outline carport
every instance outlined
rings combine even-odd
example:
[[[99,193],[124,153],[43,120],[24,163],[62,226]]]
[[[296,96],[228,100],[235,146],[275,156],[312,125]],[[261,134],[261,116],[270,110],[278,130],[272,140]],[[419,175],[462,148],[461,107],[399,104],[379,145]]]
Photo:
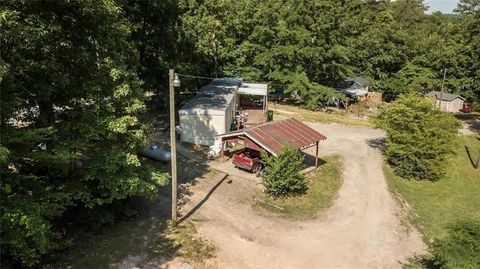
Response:
[[[224,155],[225,143],[230,141],[243,144],[247,148],[259,151],[264,150],[275,156],[281,151],[287,143],[300,150],[315,146],[316,148],[315,163],[315,167],[318,167],[318,156],[319,142],[326,139],[326,137],[307,125],[294,118],[290,118],[284,120],[269,122],[252,127],[226,133],[216,136],[222,140],[222,144],[221,154],[223,159]]]

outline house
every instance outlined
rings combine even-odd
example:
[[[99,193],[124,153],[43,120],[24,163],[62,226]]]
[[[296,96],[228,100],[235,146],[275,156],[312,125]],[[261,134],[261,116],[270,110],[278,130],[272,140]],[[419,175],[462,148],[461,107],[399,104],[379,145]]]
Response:
[[[344,93],[352,98],[358,99],[359,98],[361,99],[366,97],[367,96],[370,83],[370,81],[360,77],[349,77],[344,80],[344,83],[340,89],[337,89],[340,91],[345,92]]]
[[[294,118],[290,118],[282,120],[269,122],[248,128],[229,132],[222,134],[216,136],[221,139],[221,154],[224,155],[225,143],[228,142],[240,143],[246,148],[258,151],[264,150],[275,156],[278,155],[285,145],[289,144],[300,150],[315,146],[316,146],[315,166],[318,167],[318,153],[319,141],[326,140],[325,136],[307,125]]]
[[[246,83],[239,79],[233,78],[220,78],[212,80],[208,85],[202,87],[196,96],[195,96],[179,110],[179,122],[180,140],[184,142],[203,145],[213,145],[215,141],[215,136],[227,132],[231,130],[266,122],[268,117],[267,108],[267,84]]]
[[[461,96],[453,94],[436,91],[432,91],[424,95],[428,98],[434,100],[435,107],[439,107],[441,111],[452,112],[458,112],[462,110],[465,99]]]

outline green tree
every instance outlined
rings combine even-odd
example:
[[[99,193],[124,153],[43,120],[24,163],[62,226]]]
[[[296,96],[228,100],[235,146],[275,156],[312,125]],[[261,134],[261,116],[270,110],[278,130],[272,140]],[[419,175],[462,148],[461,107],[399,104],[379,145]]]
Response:
[[[303,169],[304,158],[298,150],[287,144],[276,157],[265,152],[261,152],[262,162],[264,165],[264,172],[262,176],[262,182],[265,187],[265,192],[270,195],[276,197],[282,197],[303,194],[307,188],[304,175],[299,172]]]
[[[435,180],[439,179],[444,173],[445,161],[446,157],[455,141],[455,137],[458,126],[458,122],[451,114],[437,110],[429,100],[411,93],[405,95],[401,95],[398,99],[381,111],[377,120],[377,126],[387,131],[385,150],[388,162],[394,166],[398,174],[403,177],[408,178]]]
[[[10,261],[23,266],[32,266],[38,263],[42,255],[61,246],[61,235],[53,224],[67,207],[75,205],[93,207],[131,196],[156,197],[157,187],[167,182],[166,175],[145,167],[135,154],[145,146],[147,126],[142,118],[145,108],[141,82],[137,76],[138,56],[136,48],[130,39],[131,25],[124,18],[122,9],[113,1],[92,1],[3,1],[0,6],[1,78],[1,133],[2,155],[0,187],[1,211],[1,246],[2,262]]]
[[[464,44],[464,57],[467,59],[468,63],[464,68],[465,72],[465,80],[461,90],[473,100],[480,101],[480,30],[478,26],[480,23],[480,2],[476,0],[461,0],[456,11],[460,13],[463,17],[461,25],[459,29],[465,41]]]

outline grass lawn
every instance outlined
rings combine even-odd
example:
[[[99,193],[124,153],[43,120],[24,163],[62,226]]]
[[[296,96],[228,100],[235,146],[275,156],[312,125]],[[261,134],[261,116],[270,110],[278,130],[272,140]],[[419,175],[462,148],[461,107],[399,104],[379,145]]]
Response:
[[[385,164],[385,175],[390,188],[393,192],[403,198],[413,209],[413,221],[424,235],[426,243],[432,239],[441,238],[445,236],[447,232],[445,227],[462,218],[471,218],[480,222],[480,169],[474,169],[468,155],[465,147],[467,146],[474,160],[480,152],[480,141],[478,137],[474,136],[463,136],[458,138],[457,144],[455,148],[455,154],[450,157],[446,162],[447,173],[445,177],[436,182],[409,180],[403,179],[395,175],[390,167]]]
[[[364,127],[373,127],[373,125],[369,118],[358,118],[355,113],[343,111],[336,110],[332,110],[329,112],[314,111],[306,109],[297,106],[282,104],[269,104],[269,110],[273,111],[273,120],[278,120],[292,117],[296,117],[300,120],[309,122],[330,123],[337,123],[346,125],[350,125]]]
[[[330,156],[323,159],[327,162],[320,166],[317,171],[313,171],[305,175],[308,182],[308,189],[307,193],[301,196],[275,199],[269,197],[263,193],[259,194],[254,203],[254,207],[265,213],[273,213],[281,216],[299,219],[305,219],[317,217],[321,210],[330,207],[337,196],[339,189],[343,183],[342,172],[342,162],[340,156]]]

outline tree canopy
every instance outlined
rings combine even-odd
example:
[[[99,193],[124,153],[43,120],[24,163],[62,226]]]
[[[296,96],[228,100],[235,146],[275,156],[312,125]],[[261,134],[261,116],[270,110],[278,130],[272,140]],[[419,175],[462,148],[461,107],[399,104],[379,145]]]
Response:
[[[243,0],[183,0],[179,1],[83,0],[31,1],[2,0],[0,4],[0,77],[1,98],[0,109],[0,153],[1,249],[2,261],[14,266],[29,267],[37,265],[45,255],[62,247],[61,219],[68,218],[66,212],[73,209],[93,209],[135,196],[156,197],[158,188],[168,182],[167,173],[149,166],[137,157],[137,152],[145,146],[150,127],[147,118],[149,110],[145,92],[156,92],[158,104],[167,100],[167,69],[174,68],[180,73],[210,77],[235,76],[248,80],[270,82],[273,88],[291,92],[304,105],[314,107],[338,94],[335,89],[347,76],[361,76],[372,81],[371,88],[383,92],[387,102],[407,92],[419,93],[439,89],[446,69],[445,89],[449,92],[461,94],[470,101],[480,101],[480,4],[478,0],[461,0],[454,16],[438,13],[426,14],[426,4],[421,0],[343,0],[273,0],[265,1]],[[184,87],[194,88],[205,82],[186,78]]]

